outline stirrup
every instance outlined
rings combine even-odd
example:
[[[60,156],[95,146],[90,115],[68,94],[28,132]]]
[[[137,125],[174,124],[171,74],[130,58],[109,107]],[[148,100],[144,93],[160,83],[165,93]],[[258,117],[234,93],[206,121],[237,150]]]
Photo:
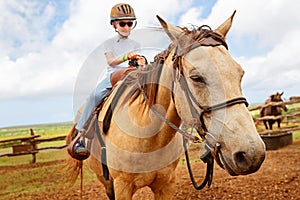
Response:
[[[68,152],[71,157],[78,160],[84,160],[88,158],[90,154],[89,150],[85,148],[81,149],[84,151],[80,151],[76,152],[75,149],[77,147],[75,147],[78,143],[79,139],[84,135],[86,131],[82,129],[83,130],[80,130],[77,134],[77,136],[75,132],[75,136],[76,135],[74,138],[68,146],[67,149]]]
[[[77,144],[75,145],[74,149],[74,153],[78,155],[80,158],[84,158],[84,159],[88,158],[90,154],[89,151],[85,145],[83,140],[79,140]]]

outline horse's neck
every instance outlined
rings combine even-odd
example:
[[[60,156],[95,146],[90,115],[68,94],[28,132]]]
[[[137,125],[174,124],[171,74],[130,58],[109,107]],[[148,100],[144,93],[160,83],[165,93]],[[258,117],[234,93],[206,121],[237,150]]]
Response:
[[[181,120],[176,110],[172,95],[172,85],[174,72],[173,71],[173,65],[171,53],[166,59],[163,67],[162,68],[161,75],[159,80],[158,89],[155,102],[160,107],[162,106],[164,110],[163,113],[165,113],[165,119],[166,119],[172,123],[179,127],[180,125]],[[163,129],[159,135],[158,133],[158,137],[168,143],[169,142],[167,141],[172,139],[176,133],[176,131],[165,123]]]
[[[181,121],[177,113],[174,102],[173,103],[172,92],[173,73],[172,62],[172,57],[171,59],[169,55],[166,59],[160,75],[155,102],[154,109],[159,108],[160,108],[160,113],[163,114],[164,118],[174,124],[178,127],[180,126],[180,121]],[[176,132],[175,130],[164,123],[164,127],[160,133],[156,136],[165,138],[165,142],[166,141],[173,137]],[[156,112],[152,110],[150,108],[150,112]],[[162,121],[162,119],[159,120]],[[155,126],[155,124],[152,125]]]
[[[129,151],[133,149],[139,149],[140,152],[154,151],[170,143],[176,135],[176,130],[167,125],[164,121],[167,120],[179,127],[180,123],[180,119],[176,111],[174,103],[172,100],[172,70],[171,66],[163,66],[160,75],[159,81],[155,90],[150,92],[155,92],[155,97],[153,105],[149,105],[149,99],[153,97],[146,96],[149,91],[144,91],[144,88],[139,88],[139,92],[132,93],[132,87],[136,87],[136,85],[127,88],[119,99],[127,99],[125,96],[131,93],[132,95],[130,99],[125,103],[121,103],[125,101],[120,100],[116,109],[113,115],[112,123],[117,125],[112,127],[117,127],[117,129],[112,128],[108,135],[112,136],[111,140],[119,146]],[[124,143],[117,138],[122,138],[128,142]],[[159,115],[163,117],[162,119]]]

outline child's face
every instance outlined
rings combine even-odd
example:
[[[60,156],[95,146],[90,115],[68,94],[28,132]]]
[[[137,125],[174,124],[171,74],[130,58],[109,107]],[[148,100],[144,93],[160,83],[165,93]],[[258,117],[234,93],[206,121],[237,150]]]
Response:
[[[134,24],[134,21],[132,20],[119,20],[115,22],[115,26],[119,33],[124,36],[129,36],[131,31]]]

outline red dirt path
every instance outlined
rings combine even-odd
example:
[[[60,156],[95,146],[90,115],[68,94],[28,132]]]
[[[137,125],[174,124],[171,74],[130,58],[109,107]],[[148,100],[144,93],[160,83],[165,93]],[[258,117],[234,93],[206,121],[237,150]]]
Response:
[[[295,144],[278,150],[272,151],[267,151],[266,159],[259,171],[253,174],[246,176],[242,176],[232,177],[219,167],[215,165],[214,178],[211,188],[206,188],[197,192],[191,184],[186,167],[185,165],[179,166],[177,170],[178,179],[177,184],[177,189],[174,195],[173,199],[179,200],[208,199],[231,199],[235,200],[246,199],[272,199],[277,200],[286,199],[290,200],[295,199],[300,199],[300,145],[295,145]],[[25,194],[21,195],[16,194],[12,199],[31,199],[38,200],[59,199],[63,200],[68,199],[80,199],[79,194],[79,187],[68,190],[65,188],[58,189],[58,191],[50,191],[39,193],[35,193],[28,195]],[[97,182],[84,185],[84,192],[83,199],[87,199],[91,200],[96,199],[107,199],[105,196],[103,187]],[[140,199],[144,200],[153,199],[153,195],[147,187],[137,192],[134,196],[135,200]],[[201,162],[193,163],[194,174],[198,174],[199,179],[204,173],[204,166]],[[61,179],[60,175],[54,174],[50,177],[54,180]],[[11,170],[22,170],[22,166],[18,168],[20,169],[14,168],[7,169],[7,173]],[[199,153],[191,148],[191,153],[197,154]],[[53,165],[58,163],[53,162]]]

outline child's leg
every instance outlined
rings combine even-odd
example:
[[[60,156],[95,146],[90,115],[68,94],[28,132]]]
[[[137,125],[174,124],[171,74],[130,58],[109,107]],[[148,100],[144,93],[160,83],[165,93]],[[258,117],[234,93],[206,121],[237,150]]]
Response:
[[[111,87],[111,85],[109,79],[109,77],[107,77],[97,85],[97,86],[93,91],[89,97],[87,101],[86,105],[80,118],[76,126],[77,131],[78,130],[80,130],[85,127],[84,126],[86,122],[87,121],[97,105],[107,96],[110,91],[110,89],[107,89]]]
[[[75,137],[79,132],[82,133],[86,131],[85,128],[89,126],[89,125],[85,123],[87,122],[95,108],[108,94],[110,91],[111,84],[110,83],[109,77],[105,77],[107,78],[100,82],[94,90],[89,97],[85,107],[81,116],[76,126],[76,131],[75,129],[76,134],[73,136],[78,140],[77,144],[72,146],[69,153],[72,157],[81,160],[88,158],[90,154],[89,150],[86,145],[87,142],[85,137],[80,136],[79,140],[78,138],[79,136]],[[72,144],[75,144],[76,141],[73,141]]]

